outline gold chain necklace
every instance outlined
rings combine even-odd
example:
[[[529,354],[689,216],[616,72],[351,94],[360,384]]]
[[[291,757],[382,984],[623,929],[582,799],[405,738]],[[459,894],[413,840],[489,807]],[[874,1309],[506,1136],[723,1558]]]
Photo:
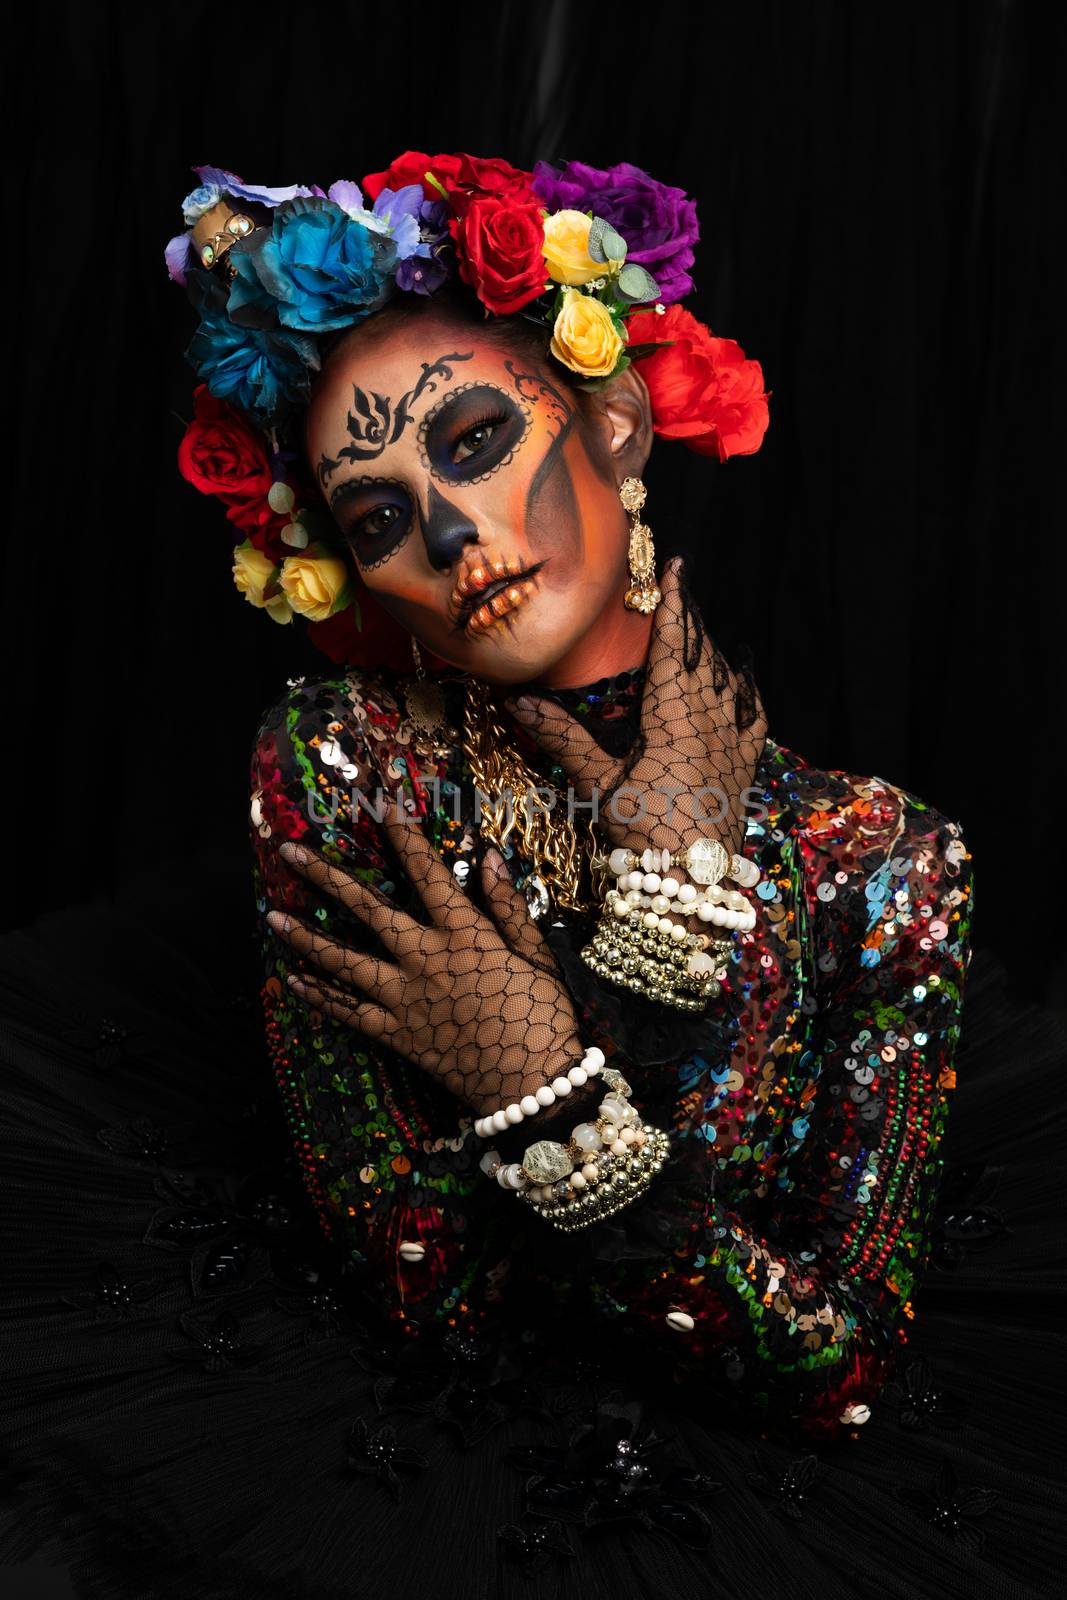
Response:
[[[478,793],[480,834],[501,850],[514,833],[518,852],[533,864],[537,879],[559,906],[581,911],[594,909],[600,902],[607,865],[589,812],[580,812],[577,825],[568,815],[555,816],[559,796],[509,743],[503,722],[486,683],[471,677],[467,678],[463,723],[463,750]],[[550,810],[537,792],[541,788],[551,789],[555,802]],[[538,917],[547,907],[543,900],[539,906],[526,894],[532,915]]]

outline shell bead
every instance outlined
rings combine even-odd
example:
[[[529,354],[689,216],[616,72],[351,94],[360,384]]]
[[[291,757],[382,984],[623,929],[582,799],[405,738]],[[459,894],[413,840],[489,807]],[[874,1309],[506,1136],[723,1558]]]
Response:
[[[673,1331],[689,1332],[693,1331],[695,1324],[694,1318],[682,1310],[671,1310],[666,1317],[667,1324]]]

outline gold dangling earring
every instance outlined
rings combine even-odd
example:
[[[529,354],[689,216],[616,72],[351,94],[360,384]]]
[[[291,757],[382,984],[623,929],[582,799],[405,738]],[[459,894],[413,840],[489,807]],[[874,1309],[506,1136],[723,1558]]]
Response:
[[[411,645],[416,674],[414,681],[407,684],[404,691],[407,712],[417,733],[431,740],[439,740],[443,733],[445,722],[445,700],[441,686],[427,678],[416,638],[412,634]]]
[[[632,519],[629,535],[628,557],[631,585],[624,598],[625,607],[647,614],[655,610],[663,596],[655,581],[655,553],[651,531],[640,519],[639,514],[646,500],[646,487],[639,477],[626,477],[619,488],[619,495],[625,509]]]

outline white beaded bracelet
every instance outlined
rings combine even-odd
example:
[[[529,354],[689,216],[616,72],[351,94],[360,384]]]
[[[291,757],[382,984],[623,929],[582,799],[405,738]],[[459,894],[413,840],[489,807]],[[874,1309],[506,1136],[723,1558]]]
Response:
[[[617,890],[608,892],[606,902],[621,921],[637,916],[645,927],[667,933],[680,942],[688,935],[685,927],[665,914],[670,911],[685,916],[697,915],[701,921],[732,931],[751,932],[756,922],[755,910],[741,892],[719,888],[719,880],[726,876],[750,889],[761,880],[758,868],[739,854],[729,855],[717,840],[698,840],[680,855],[672,858],[670,851],[647,848],[639,859],[634,852],[619,846],[608,857],[608,869],[616,876]],[[702,888],[681,880],[676,871],[680,865],[687,865]]]
[[[623,847],[613,849],[608,858],[609,869],[616,878],[639,869],[643,875],[658,874],[666,875],[671,868],[687,868],[698,884],[713,884],[726,877],[746,889],[754,888],[760,880],[760,872],[757,866],[739,853],[729,855],[717,840],[701,839],[684,851],[673,856],[669,850],[648,848],[640,855]]]
[[[573,1088],[585,1085],[589,1078],[596,1076],[605,1064],[605,1054],[595,1045],[586,1049],[581,1063],[570,1068],[567,1074],[541,1086],[531,1094],[525,1096],[519,1101],[476,1119],[473,1125],[476,1136],[488,1138],[513,1126],[571,1093]]]

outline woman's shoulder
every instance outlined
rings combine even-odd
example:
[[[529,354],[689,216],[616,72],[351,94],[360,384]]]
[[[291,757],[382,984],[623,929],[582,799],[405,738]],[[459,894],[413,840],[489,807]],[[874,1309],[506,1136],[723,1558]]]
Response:
[[[786,864],[814,935],[821,973],[832,983],[846,949],[858,950],[861,967],[879,964],[886,973],[893,968],[894,952],[914,953],[916,939],[924,951],[939,947],[961,963],[967,956],[973,883],[969,853],[960,824],[909,790],[879,777],[814,766],[783,746],[769,743],[760,768],[766,816],[760,825],[762,863],[771,884]]]
[[[785,746],[768,740],[761,765],[763,797],[770,828],[800,843],[809,858],[826,857],[855,869],[878,870],[888,858],[899,859],[909,851],[923,851],[929,860],[936,856],[957,865],[968,856],[961,823],[912,791],[879,776],[816,766]]]
[[[288,679],[285,687],[262,712],[254,739],[257,747],[284,739],[327,731],[335,724],[337,730],[373,737],[373,728],[393,729],[401,718],[401,707],[395,674],[371,668],[336,668],[330,671]]]
[[[280,868],[272,847],[281,839],[309,839],[317,849],[334,850],[385,880],[380,823],[384,772],[392,783],[395,773],[392,758],[402,717],[402,679],[388,670],[342,668],[291,679],[263,712],[254,738],[249,771],[249,817],[254,847],[264,881],[291,892],[292,876]]]
[[[360,831],[352,814],[353,796],[361,791],[370,796],[368,804],[374,805],[383,766],[387,770],[403,713],[396,675],[383,670],[343,668],[291,679],[261,715],[252,746],[249,779],[252,826],[262,839],[278,833],[298,838],[312,824],[321,827],[326,820],[342,831]],[[359,828],[366,824],[364,808],[359,806]]]

